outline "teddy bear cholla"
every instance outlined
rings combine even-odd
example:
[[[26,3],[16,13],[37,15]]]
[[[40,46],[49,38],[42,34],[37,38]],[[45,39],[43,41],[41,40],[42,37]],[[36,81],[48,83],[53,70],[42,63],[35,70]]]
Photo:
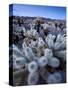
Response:
[[[41,73],[38,71],[40,71],[39,68],[43,68],[43,71],[44,73],[45,71],[44,67],[45,69],[47,65],[48,66],[49,66],[53,68],[57,68],[59,67],[61,63],[60,62],[60,57],[65,63],[66,57],[65,59],[66,55],[66,36],[64,35],[58,34],[57,36],[50,34],[47,35],[45,39],[45,41],[43,41],[43,40],[35,30],[34,32],[31,30],[24,33],[24,35],[28,38],[30,38],[26,41],[29,43],[27,44],[25,40],[24,41],[22,45],[22,50],[18,50],[20,49],[15,45],[13,45],[13,69],[15,69],[14,73],[18,74],[17,73],[17,72],[20,73],[22,69],[23,74],[26,70],[26,73],[28,70],[28,79],[26,76],[27,81],[26,79],[28,85],[30,85],[37,84],[39,79],[39,75],[41,75],[43,79],[45,76],[45,79],[44,79],[46,83],[57,83],[61,82],[61,79],[59,79],[59,81],[55,78],[59,77],[57,78],[62,78],[60,73],[58,72],[60,74],[54,75],[56,74],[51,75],[51,74],[47,69],[47,76],[42,73],[42,76]],[[33,39],[35,38],[36,40],[34,41]],[[30,39],[30,42],[28,42],[28,40]],[[36,52],[33,51],[34,48]],[[56,71],[55,73],[57,73]]]

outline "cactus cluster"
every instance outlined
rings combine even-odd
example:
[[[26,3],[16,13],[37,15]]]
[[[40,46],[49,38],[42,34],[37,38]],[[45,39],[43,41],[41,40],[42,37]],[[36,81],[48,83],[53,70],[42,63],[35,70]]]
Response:
[[[34,27],[34,26],[39,27],[35,25],[38,24],[36,23],[40,21],[41,20],[36,20],[38,19],[31,21],[30,26],[31,26],[30,29],[26,30],[25,26],[24,25],[18,26],[20,25],[15,25],[14,23],[13,28],[13,40],[12,44],[11,44],[9,49],[12,54],[11,53],[9,59],[10,63],[10,68],[13,68],[13,85],[30,85],[47,84],[58,83],[62,83],[66,82],[66,30],[64,26],[65,31],[64,29],[65,32],[62,33],[62,30],[58,25],[56,29],[55,24],[55,22],[47,23],[45,22],[44,24],[40,22],[39,31],[37,31]],[[53,32],[52,30],[53,28]],[[41,34],[42,32],[42,36]],[[19,39],[16,39],[17,38]]]

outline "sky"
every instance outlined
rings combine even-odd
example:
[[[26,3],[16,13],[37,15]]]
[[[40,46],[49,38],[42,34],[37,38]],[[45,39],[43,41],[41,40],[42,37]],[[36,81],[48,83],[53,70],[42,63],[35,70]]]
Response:
[[[62,7],[50,6],[45,6],[37,5],[33,5],[19,4],[13,4],[13,11],[13,15],[18,16],[29,16],[33,17],[36,16],[37,17],[38,16],[48,18],[54,19],[58,19],[65,20],[66,18],[66,7]],[[11,5],[9,9],[10,13],[9,15],[11,15],[12,14],[11,10],[12,12],[12,7]]]

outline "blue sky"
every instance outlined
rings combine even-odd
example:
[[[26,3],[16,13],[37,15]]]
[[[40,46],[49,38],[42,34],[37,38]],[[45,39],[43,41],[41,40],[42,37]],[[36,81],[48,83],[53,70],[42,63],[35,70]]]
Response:
[[[41,16],[41,17],[52,18],[52,19],[66,19],[66,7],[56,7],[57,6],[23,5],[23,4],[13,4],[13,15],[16,15],[16,16],[30,16],[33,17],[33,16]],[[11,9],[10,9],[10,14],[11,14]],[[10,8],[12,8],[10,7]]]

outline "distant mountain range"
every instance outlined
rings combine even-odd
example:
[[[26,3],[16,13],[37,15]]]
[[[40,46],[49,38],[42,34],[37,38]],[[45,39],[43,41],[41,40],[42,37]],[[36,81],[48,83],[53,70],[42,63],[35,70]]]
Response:
[[[21,18],[33,20],[37,18],[37,17],[24,16],[9,16],[12,17],[17,18]],[[62,21],[66,22],[66,20],[54,19],[42,17],[41,16],[42,20],[53,21]]]

